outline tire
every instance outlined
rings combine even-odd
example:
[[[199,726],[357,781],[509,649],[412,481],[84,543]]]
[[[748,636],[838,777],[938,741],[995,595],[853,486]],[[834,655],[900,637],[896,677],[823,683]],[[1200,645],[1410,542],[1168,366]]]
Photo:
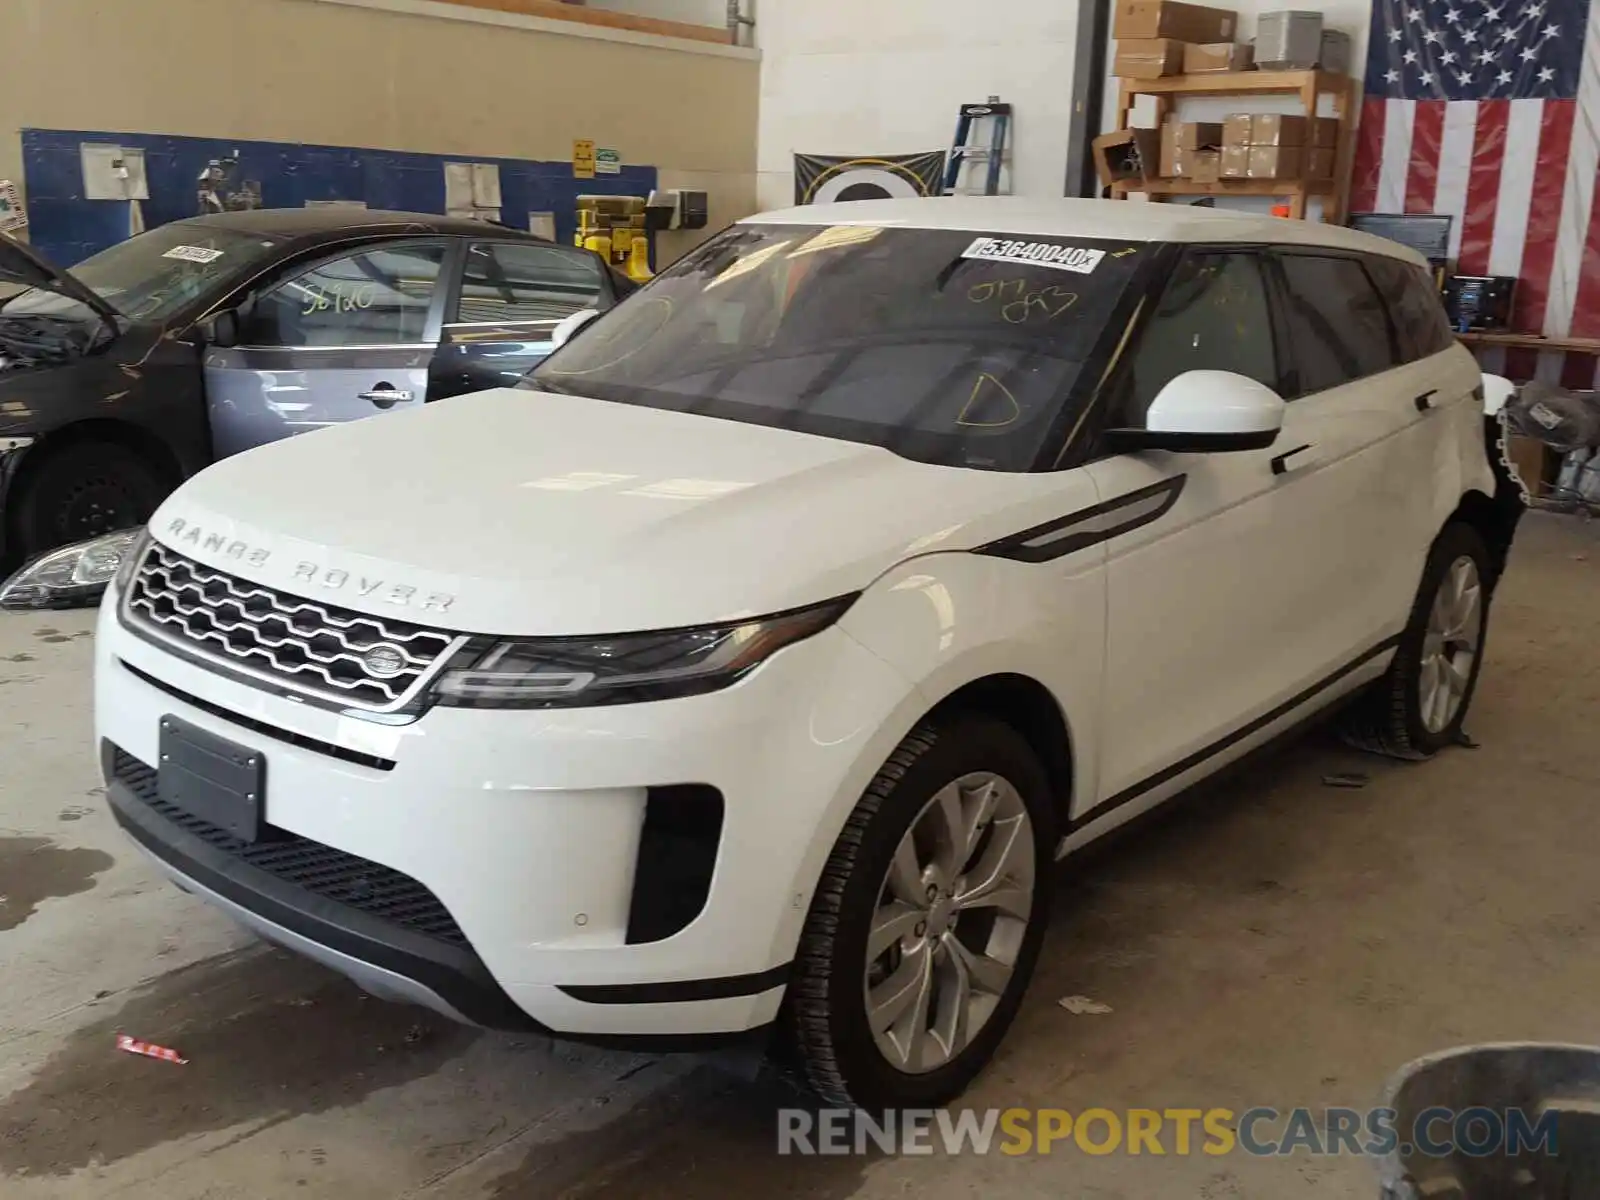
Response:
[[[47,449],[37,462],[28,463],[13,498],[14,512],[8,551],[20,559],[27,559],[51,549],[103,533],[145,523],[168,493],[160,472],[144,458],[124,446],[105,442],[78,442],[52,452]]]
[[[936,1107],[957,1097],[987,1064],[1016,1014],[1036,962],[1048,918],[1054,843],[1053,805],[1047,776],[1025,740],[1005,723],[975,713],[923,724],[903,741],[867,788],[827,861],[804,927],[788,996],[787,1031],[797,1066],[812,1089],[827,1103],[874,1111],[901,1106]],[[879,1039],[868,1019],[868,986],[881,998],[907,991],[891,985],[894,977],[931,979],[928,1026],[938,1023],[946,1037],[917,1037],[917,1003],[884,1006],[885,1013],[901,1013]],[[960,854],[936,855],[929,837],[951,827],[939,794],[955,794],[965,823],[974,824],[987,808],[964,869],[946,869]],[[973,988],[965,1042],[949,1017],[956,1008],[958,964],[974,964],[988,986]],[[873,965],[868,962],[868,938],[876,920],[897,932]],[[1008,888],[987,890],[977,885],[974,876],[1001,863]],[[918,855],[914,869],[890,873],[904,840]],[[962,911],[959,901],[963,883],[975,901]],[[937,903],[927,901],[929,883],[941,892]],[[1005,909],[988,903],[1002,894],[1010,897]],[[916,905],[899,898],[915,892]]]
[[[1350,741],[1365,748],[1399,758],[1424,759],[1461,740],[1463,726],[1482,667],[1495,567],[1482,536],[1470,525],[1454,523],[1444,529],[1430,552],[1410,617],[1386,676],[1377,682],[1354,713],[1346,733]],[[1459,609],[1460,622],[1449,621],[1447,610],[1464,573],[1476,579],[1477,597],[1474,617]],[[1450,677],[1456,680],[1447,703],[1441,704],[1430,684],[1439,677],[1441,654],[1450,660]],[[1442,623],[1451,627],[1444,632],[1460,636],[1442,638],[1437,627]],[[1436,697],[1431,708],[1427,697]]]

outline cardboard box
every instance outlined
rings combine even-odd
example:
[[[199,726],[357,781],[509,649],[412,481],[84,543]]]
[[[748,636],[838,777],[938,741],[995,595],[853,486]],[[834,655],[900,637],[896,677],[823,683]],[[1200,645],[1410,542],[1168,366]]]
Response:
[[[1252,145],[1248,152],[1248,178],[1260,180],[1288,180],[1304,178],[1305,170],[1305,151],[1299,146]]]
[[[1311,134],[1311,124],[1305,116],[1268,113],[1242,113],[1229,115],[1224,121],[1223,136],[1224,145],[1276,146],[1289,146],[1300,147],[1308,145]]]
[[[1309,145],[1317,149],[1337,149],[1340,123],[1337,118],[1318,117],[1314,119]]]
[[[1303,147],[1308,145],[1311,131],[1310,122],[1305,116],[1278,114],[1256,114],[1251,118],[1250,131],[1250,145],[1257,146]]]
[[[1114,13],[1113,36],[1118,39],[1142,39],[1169,38],[1184,42],[1213,43],[1233,41],[1237,31],[1238,21],[1235,11],[1167,0],[1118,0]]]
[[[1306,151],[1306,179],[1313,181],[1328,181],[1334,179],[1336,164],[1336,150],[1319,148]]]
[[[1127,180],[1151,182],[1160,178],[1161,135],[1159,131],[1146,129],[1130,129],[1108,133],[1094,139],[1092,146],[1097,172],[1102,189],[1115,182]]]
[[[1316,66],[1321,58],[1324,17],[1320,11],[1302,10],[1281,10],[1262,13],[1258,19],[1255,58],[1263,69],[1308,69]]]
[[[1177,148],[1174,156],[1172,178],[1187,180],[1198,183],[1215,183],[1221,179],[1221,151],[1217,149],[1189,149]]]
[[[1218,150],[1222,143],[1222,127],[1220,123],[1204,122],[1181,122],[1168,120],[1161,128],[1161,177],[1166,178],[1199,178],[1194,172],[1197,153]]]
[[[1516,434],[1508,434],[1506,449],[1511,465],[1526,488],[1531,492],[1537,492],[1540,484],[1548,482],[1546,445],[1537,439]]]
[[[1223,123],[1223,148],[1250,146],[1253,123],[1253,114],[1228,114]]]
[[[1243,179],[1249,177],[1250,146],[1242,144],[1225,144],[1220,153],[1220,174],[1223,179]]]
[[[1248,70],[1253,64],[1252,48],[1248,45],[1229,42],[1186,45],[1183,69],[1185,74],[1222,73]]]
[[[1213,149],[1220,147],[1223,141],[1223,129],[1221,123],[1211,122],[1174,122],[1168,122],[1167,128],[1173,131],[1175,146],[1180,149],[1190,150]]]
[[[1131,39],[1118,41],[1112,74],[1118,77],[1136,79],[1146,79],[1181,74],[1183,67],[1184,44],[1173,39],[1156,38],[1152,39]]]

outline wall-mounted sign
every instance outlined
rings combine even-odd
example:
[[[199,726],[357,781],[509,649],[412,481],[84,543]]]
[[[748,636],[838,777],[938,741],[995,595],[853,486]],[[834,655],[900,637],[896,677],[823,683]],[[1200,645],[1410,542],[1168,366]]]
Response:
[[[937,195],[941,187],[946,152],[933,151],[919,155],[875,155],[835,156],[795,154],[796,203],[803,204],[886,198],[906,198]]]
[[[596,147],[593,140],[574,140],[573,157],[573,170],[575,178],[584,179],[594,178],[596,174]]]
[[[622,171],[622,162],[620,153],[614,149],[600,148],[595,151],[594,158],[594,170],[597,175],[620,175]]]
[[[26,227],[28,220],[14,183],[8,180],[0,180],[0,232],[14,232]]]

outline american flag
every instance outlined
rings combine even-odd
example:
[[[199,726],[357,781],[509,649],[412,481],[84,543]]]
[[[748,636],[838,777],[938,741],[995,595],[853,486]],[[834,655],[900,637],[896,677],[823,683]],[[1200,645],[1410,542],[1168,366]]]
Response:
[[[1519,276],[1515,330],[1557,336],[1600,336],[1600,206],[1595,203],[1600,154],[1600,6],[1587,0],[1374,0],[1363,105],[1352,186],[1351,211],[1448,213],[1454,217],[1451,251],[1462,274]],[[1594,358],[1540,363],[1541,376],[1560,375],[1572,386],[1592,386],[1597,371]]]

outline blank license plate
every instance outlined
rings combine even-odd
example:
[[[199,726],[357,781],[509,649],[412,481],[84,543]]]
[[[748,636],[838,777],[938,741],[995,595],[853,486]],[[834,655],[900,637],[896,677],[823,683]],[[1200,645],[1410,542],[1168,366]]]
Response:
[[[257,750],[218,737],[172,715],[161,717],[159,748],[158,786],[162,800],[245,841],[256,842],[263,833],[266,774],[266,757]]]

